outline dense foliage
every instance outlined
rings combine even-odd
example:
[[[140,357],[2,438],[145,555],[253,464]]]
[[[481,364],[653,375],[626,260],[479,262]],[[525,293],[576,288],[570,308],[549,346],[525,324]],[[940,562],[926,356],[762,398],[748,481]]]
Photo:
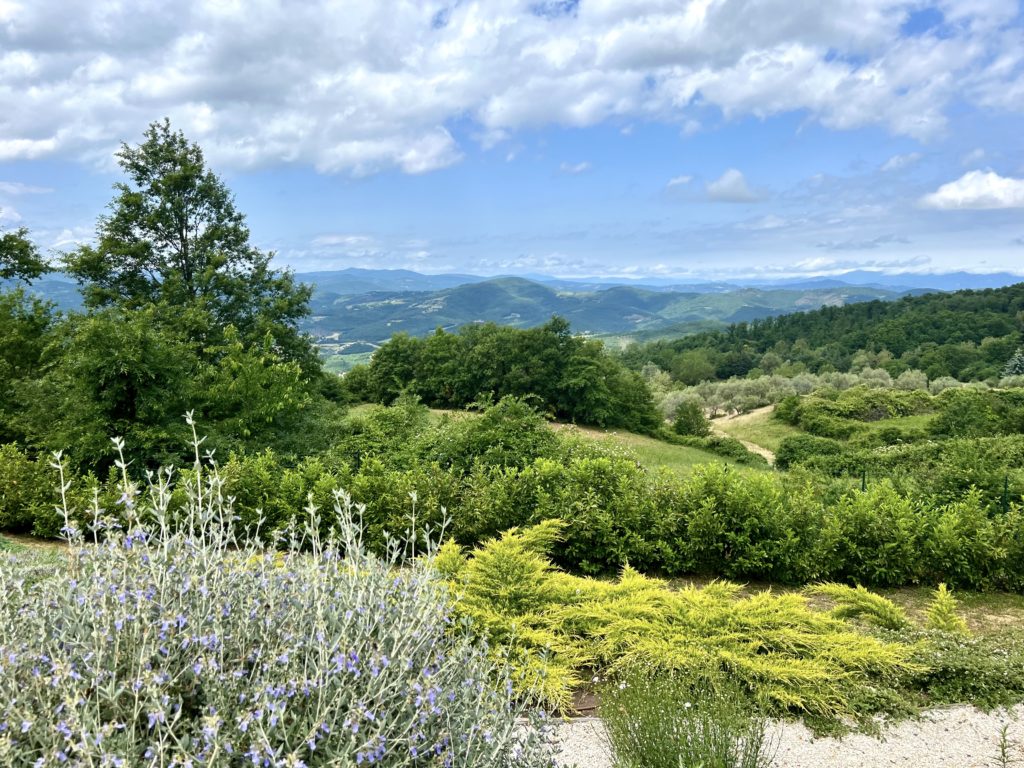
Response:
[[[449,533],[461,544],[471,546],[512,529],[554,519],[566,523],[563,541],[551,552],[556,563],[573,571],[596,574],[614,572],[628,563],[644,571],[670,575],[697,574],[798,584],[821,579],[880,586],[939,583],[975,589],[1024,590],[1024,513],[1014,496],[1003,513],[1000,499],[966,487],[954,491],[956,465],[950,468],[948,497],[922,493],[889,480],[852,483],[820,473],[739,471],[720,464],[700,467],[686,476],[645,468],[626,450],[552,431],[538,414],[521,401],[508,398],[480,414],[434,420],[424,407],[407,398],[396,406],[365,408],[340,424],[333,447],[297,462],[274,451],[230,454],[221,465],[226,492],[235,498],[239,529],[258,527],[264,540],[289,527],[309,499],[329,507],[334,489],[344,488],[366,506],[363,516],[368,546],[381,553],[388,535],[415,526],[439,528],[447,517]],[[62,523],[52,510],[57,499],[52,469],[9,445],[0,452],[0,529],[54,535]],[[66,494],[82,525],[95,490],[104,508],[117,511],[120,494],[116,477],[94,478],[87,473],[71,476]]]
[[[706,332],[677,339],[632,346],[623,353],[623,359],[636,370],[651,361],[685,385],[729,377],[777,373],[793,375],[803,372],[855,371],[866,366],[883,368],[894,377],[911,368],[923,371],[929,378],[952,377],[963,380],[998,378],[1024,338],[1024,283],[1003,288],[908,297],[895,301],[871,301],[739,323],[723,331]]]
[[[1024,388],[993,390],[972,387],[947,389],[934,396],[925,392],[856,388],[843,391],[822,390],[810,396],[786,398],[775,408],[775,417],[803,431],[782,440],[775,462],[781,468],[801,466],[824,474],[887,477],[903,489],[941,504],[955,502],[974,490],[990,508],[1005,508],[1010,500],[1024,496]]]
[[[123,145],[117,157],[128,182],[115,184],[117,195],[98,224],[97,243],[64,255],[64,268],[81,283],[87,311],[63,316],[18,288],[0,293],[0,440],[17,442],[34,454],[64,449],[77,466],[102,472],[109,464],[108,438],[116,434],[155,465],[180,460],[187,441],[181,415],[193,409],[205,424],[211,448],[268,447],[303,455],[325,444],[317,441],[335,420],[340,389],[336,379],[323,374],[314,345],[298,331],[297,321],[308,312],[309,289],[294,283],[290,273],[270,269],[270,256],[249,244],[249,231],[222,181],[206,167],[201,150],[164,122],[151,125],[139,147]],[[48,268],[23,229],[0,237],[0,276],[30,281]]]
[[[346,378],[349,388],[357,395],[379,403],[390,403],[402,392],[412,393],[432,407],[461,408],[480,400],[499,399],[507,395],[534,398],[543,409],[560,418],[584,424],[624,427],[636,432],[651,432],[662,424],[645,382],[606,353],[600,342],[571,335],[567,321],[555,318],[541,326],[523,331],[490,323],[463,327],[454,334],[440,330],[424,339],[398,334],[376,351],[368,368],[351,371]]]
[[[255,765],[285,768],[371,764],[383,766],[548,766],[552,759],[541,729],[523,727],[521,710],[501,681],[502,673],[465,631],[452,628],[449,594],[427,566],[415,562],[397,570],[393,558],[381,560],[362,551],[349,504],[338,502],[338,537],[319,539],[315,512],[279,552],[236,539],[227,524],[234,513],[218,476],[197,468],[183,490],[185,498],[174,510],[168,475],[142,491],[125,484],[122,507],[129,521],[123,529],[105,528],[105,542],[87,547],[75,531],[67,556],[48,563],[20,553],[0,561],[0,764],[17,768],[44,765],[92,766]]]

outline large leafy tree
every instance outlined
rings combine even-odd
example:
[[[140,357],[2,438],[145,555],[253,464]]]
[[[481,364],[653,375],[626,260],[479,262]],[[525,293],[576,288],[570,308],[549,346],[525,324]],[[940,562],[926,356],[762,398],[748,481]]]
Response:
[[[13,424],[20,410],[16,393],[23,381],[38,375],[47,335],[54,321],[52,305],[26,294],[20,285],[0,292],[0,442],[12,441],[22,435]],[[0,234],[0,280],[30,282],[49,271],[49,267],[30,237],[27,229],[22,228]]]
[[[290,272],[271,269],[272,255],[251,245],[249,230],[225,183],[207,167],[201,147],[189,141],[166,120],[149,125],[139,146],[122,145],[116,156],[127,180],[115,184],[116,195],[109,205],[109,214],[99,218],[96,246],[85,246],[65,256],[67,270],[81,282],[87,307],[133,309],[155,304],[176,309],[186,306],[210,314],[209,332],[215,337],[203,340],[216,346],[223,340],[217,335],[232,325],[245,343],[262,343],[269,333],[278,351],[284,358],[301,362],[307,371],[318,366],[311,344],[297,332],[297,321],[308,312],[311,288],[296,283]]]
[[[28,236],[28,229],[21,228],[10,232],[0,233],[0,279],[11,279],[30,282],[49,271],[49,266],[40,254],[38,249]]]

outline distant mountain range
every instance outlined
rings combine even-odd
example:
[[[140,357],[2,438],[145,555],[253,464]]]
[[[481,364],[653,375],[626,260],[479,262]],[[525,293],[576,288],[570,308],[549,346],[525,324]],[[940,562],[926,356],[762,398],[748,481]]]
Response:
[[[628,281],[605,278],[561,279],[540,275],[525,277],[487,277],[464,274],[427,275],[405,270],[349,269],[296,274],[297,280],[314,285],[310,316],[303,323],[328,355],[366,354],[397,331],[421,336],[439,327],[450,330],[471,323],[490,321],[520,327],[539,325],[555,314],[568,318],[575,332],[607,337],[654,338],[722,327],[732,323],[831,306],[931,292],[999,287],[1023,281],[1022,277],[1008,273],[889,274],[858,270],[837,276],[769,281],[743,280],[724,282],[685,283],[663,278]],[[78,309],[82,303],[75,284],[61,275],[52,275],[34,284],[31,290],[67,309]]]
[[[400,330],[413,335],[424,335],[439,327],[450,330],[469,323],[490,321],[523,328],[543,323],[554,314],[567,318],[575,331],[596,335],[647,335],[660,331],[693,331],[828,305],[835,306],[875,299],[892,299],[909,292],[857,286],[762,288],[740,287],[681,290],[663,287],[656,289],[618,285],[594,289],[589,286],[557,287],[518,277],[501,277],[432,291],[380,290],[354,295],[336,293],[319,284],[312,301],[312,316],[306,320],[306,328],[324,343],[381,342]]]

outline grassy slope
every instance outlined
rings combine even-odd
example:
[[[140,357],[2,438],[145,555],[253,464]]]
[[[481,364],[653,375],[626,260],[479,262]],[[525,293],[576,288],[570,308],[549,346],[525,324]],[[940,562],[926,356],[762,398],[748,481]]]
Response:
[[[724,463],[742,472],[756,472],[767,471],[766,467],[745,466],[712,453],[686,446],[673,445],[653,438],[628,432],[560,424],[554,424],[552,428],[573,430],[577,434],[590,439],[610,441],[635,455],[638,461],[648,469],[664,468],[679,474],[689,474],[695,466],[712,463]]]
[[[780,443],[787,437],[801,433],[801,430],[774,418],[771,409],[759,409],[758,412],[742,415],[738,417],[716,419],[715,423],[720,430],[730,436],[740,440],[764,447],[773,453],[777,452]]]

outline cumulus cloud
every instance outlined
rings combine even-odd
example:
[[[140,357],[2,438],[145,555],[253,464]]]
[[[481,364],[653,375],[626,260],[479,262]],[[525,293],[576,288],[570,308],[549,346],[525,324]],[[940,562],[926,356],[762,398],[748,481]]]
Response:
[[[837,130],[876,124],[896,134],[926,139],[944,130],[946,108],[959,100],[1019,112],[1024,104],[1024,64],[1013,0],[943,1],[944,33],[902,37],[900,30],[918,0],[840,0],[796,6],[788,0],[648,0],[539,3],[533,0],[432,0],[336,4],[331,0],[243,2],[188,0],[172,3],[125,3],[120,0],[0,2],[0,161],[62,155],[101,163],[122,140],[135,140],[149,121],[168,115],[219,164],[240,167],[285,163],[310,165],[323,172],[363,175],[390,168],[422,174],[460,162],[461,125],[488,147],[523,128],[549,125],[586,126],[613,119],[629,124],[652,120],[676,124],[684,136],[698,130],[706,108],[717,108],[729,119],[796,111]]]
[[[685,185],[690,183],[692,180],[692,175],[682,175],[671,178],[667,183],[666,186],[670,188],[672,187]]]
[[[591,163],[585,161],[573,164],[565,162],[561,163],[559,170],[561,173],[571,175],[578,175],[586,172],[591,169]]]
[[[752,202],[758,200],[759,196],[749,186],[743,174],[738,169],[729,169],[718,179],[707,184],[706,188],[709,199],[720,202]]]
[[[881,170],[885,172],[900,170],[910,166],[918,162],[922,156],[920,153],[914,152],[912,153],[892,156],[881,166]]]
[[[978,210],[1011,209],[1024,208],[1024,179],[1003,177],[992,171],[975,170],[966,173],[958,179],[942,185],[936,191],[921,198],[920,203],[923,207],[941,210],[971,209]]]

